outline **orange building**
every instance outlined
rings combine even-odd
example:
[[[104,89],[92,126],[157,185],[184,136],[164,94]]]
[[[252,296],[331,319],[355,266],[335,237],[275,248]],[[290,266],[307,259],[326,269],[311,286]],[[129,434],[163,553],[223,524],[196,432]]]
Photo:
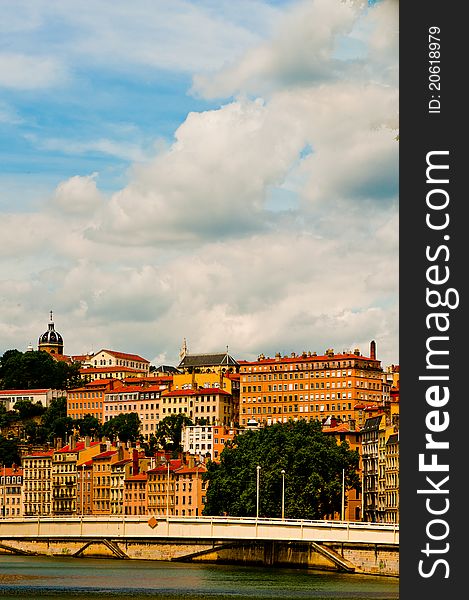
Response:
[[[102,423],[104,414],[105,398],[106,393],[118,388],[122,385],[121,382],[113,379],[99,379],[101,380],[92,381],[81,387],[72,389],[67,392],[67,416],[76,419],[80,419],[89,414],[96,418]]]
[[[143,472],[132,475],[128,475],[124,481],[124,514],[129,515],[145,515],[148,513],[147,494],[147,487],[148,477],[147,473]]]
[[[183,465],[181,459],[171,459],[147,471],[148,479],[148,513],[154,516],[170,516],[175,515],[175,482],[176,478],[175,471]]]
[[[335,354],[333,350],[327,350],[323,356],[305,352],[300,355],[282,356],[278,354],[273,358],[267,358],[262,354],[256,362],[240,361],[240,410],[239,423],[244,427],[250,419],[255,419],[258,423],[267,425],[278,422],[286,422],[290,419],[302,419],[325,421],[329,416],[345,422],[354,419],[354,408],[357,403],[380,405],[383,400],[383,370],[375,355],[376,350],[375,343],[371,341],[370,350],[370,357],[362,356],[358,348],[352,353]]]
[[[205,504],[206,484],[203,480],[202,476],[206,471],[206,467],[202,464],[195,465],[190,462],[189,465],[183,465],[174,472],[175,476],[175,506],[174,508],[176,516],[186,516],[190,517],[202,515]]]
[[[212,450],[213,454],[212,458],[215,462],[219,461],[221,453],[225,447],[226,443],[232,441],[234,437],[240,434],[242,430],[240,427],[235,427],[223,425],[212,425],[212,437],[213,441],[212,446]]]

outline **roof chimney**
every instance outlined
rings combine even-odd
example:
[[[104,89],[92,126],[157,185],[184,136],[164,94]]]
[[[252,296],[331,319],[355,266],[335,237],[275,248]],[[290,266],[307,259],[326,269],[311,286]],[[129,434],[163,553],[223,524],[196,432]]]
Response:
[[[370,358],[374,360],[376,360],[376,343],[373,339],[370,343]]]
[[[137,449],[133,447],[132,452],[132,475],[137,475],[139,472],[139,454]]]

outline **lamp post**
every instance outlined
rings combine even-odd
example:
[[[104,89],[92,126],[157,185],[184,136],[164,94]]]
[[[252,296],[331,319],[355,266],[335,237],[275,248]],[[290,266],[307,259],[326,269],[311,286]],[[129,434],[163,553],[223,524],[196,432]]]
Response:
[[[167,477],[166,496],[166,514],[167,520],[169,517],[169,490],[170,470],[170,463],[168,459],[167,468]]]
[[[282,521],[284,520],[285,514],[285,470],[283,469],[281,470],[282,478]]]
[[[261,468],[258,464],[256,468],[257,470],[257,484],[256,503],[256,519],[258,519],[259,515],[259,490],[260,476],[260,472]]]
[[[341,520],[344,521],[345,519],[345,469],[343,469],[342,472],[342,503]]]
[[[84,466],[84,462],[81,466],[82,475],[81,478],[81,515],[83,518],[84,510],[84,489],[85,485],[84,470],[85,464]]]

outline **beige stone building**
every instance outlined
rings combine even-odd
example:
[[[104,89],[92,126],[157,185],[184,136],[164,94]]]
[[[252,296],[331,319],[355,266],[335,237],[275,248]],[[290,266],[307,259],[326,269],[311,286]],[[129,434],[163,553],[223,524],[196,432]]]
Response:
[[[50,516],[52,511],[52,463],[54,450],[48,451],[40,451],[27,455],[23,456],[22,462],[23,472],[23,516]]]

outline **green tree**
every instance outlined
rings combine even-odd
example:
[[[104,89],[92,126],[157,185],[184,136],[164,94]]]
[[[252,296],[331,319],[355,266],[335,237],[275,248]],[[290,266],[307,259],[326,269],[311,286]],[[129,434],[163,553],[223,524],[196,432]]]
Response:
[[[74,428],[78,431],[80,436],[101,437],[102,431],[102,426],[98,419],[90,414],[85,414],[82,419],[74,419]]]
[[[41,419],[41,425],[43,429],[46,440],[53,443],[54,438],[61,438],[64,442],[69,435],[73,433],[74,429],[74,420],[67,416],[66,398],[63,397],[53,399]]]
[[[219,463],[209,461],[204,479],[209,483],[206,496],[205,515],[255,516],[257,499],[257,465],[261,467],[260,471],[259,516],[281,517],[282,487],[282,470],[285,470],[285,516],[291,518],[320,519],[328,517],[341,510],[342,470],[345,469],[345,480],[346,488],[358,487],[359,483],[356,471],[359,461],[358,453],[350,450],[347,442],[337,443],[334,438],[323,434],[319,422],[300,421],[274,424],[256,431],[247,431],[237,436],[221,453]]]
[[[15,403],[14,410],[18,413],[19,417],[22,421],[36,417],[42,415],[47,410],[40,402],[34,403],[29,400],[20,400]]]
[[[193,425],[192,420],[185,414],[173,414],[166,417],[159,422],[155,436],[158,441],[164,450],[176,452],[181,450],[182,428],[185,426],[189,426]]]
[[[49,353],[42,351],[34,351],[22,353],[17,350],[7,350],[0,359],[0,389],[27,389],[40,388],[67,389],[78,386],[81,382],[79,370],[80,363],[69,364],[65,362],[55,360]]]
[[[102,434],[113,441],[118,438],[120,441],[125,442],[129,441],[134,442],[139,438],[139,432],[141,423],[137,413],[129,413],[125,414],[123,413],[112,418],[103,424],[102,429]]]
[[[18,448],[18,439],[8,439],[1,435],[0,436],[0,465],[3,466],[10,467],[14,464],[21,465],[21,460]]]

